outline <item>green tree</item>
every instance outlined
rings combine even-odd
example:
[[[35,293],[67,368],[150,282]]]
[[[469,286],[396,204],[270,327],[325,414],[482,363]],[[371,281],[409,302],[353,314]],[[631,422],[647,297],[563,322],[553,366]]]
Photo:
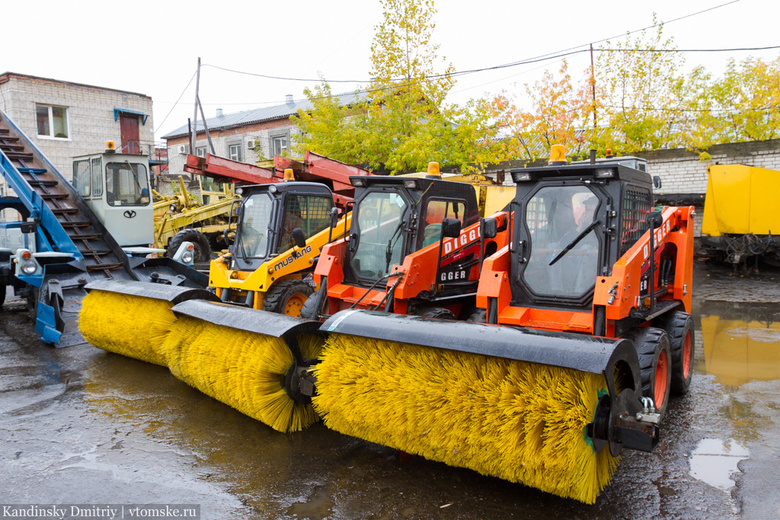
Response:
[[[698,69],[689,76],[687,101],[691,117],[685,128],[685,137],[689,148],[703,150],[714,144],[759,140],[777,139],[780,135],[780,58],[767,62],[749,57],[738,63],[734,60],[730,60],[726,71],[720,79],[712,80],[710,75]]]
[[[633,41],[629,38],[606,51],[600,52],[596,62],[596,87],[600,94],[597,106],[600,133],[591,139],[598,149],[609,148],[616,152],[623,153],[679,146],[677,129],[684,105],[680,95],[685,80],[679,71],[684,63],[684,57],[676,48],[672,38],[664,38],[663,24],[658,24],[654,35],[644,31]]]
[[[579,88],[574,89],[566,60],[563,60],[557,76],[546,70],[541,81],[524,85],[525,95],[524,102],[531,107],[526,110],[521,109],[504,93],[493,101],[501,112],[501,123],[505,136],[505,149],[510,157],[532,160],[548,156],[552,144],[563,144],[570,155],[578,155],[586,151],[587,140],[590,135],[588,119],[592,109],[592,102],[588,96],[589,84],[586,80]]]
[[[371,86],[364,92],[355,94],[361,101],[345,104],[333,95],[326,81],[314,88],[303,91],[315,107],[308,113],[299,110],[297,123],[304,133],[296,151],[307,149],[346,162],[397,172],[423,171],[430,160],[468,171],[479,169],[481,165],[499,160],[500,151],[494,140],[498,127],[491,117],[496,113],[486,101],[473,101],[461,106],[447,104],[445,99],[455,83],[452,76],[453,66],[438,56],[438,46],[432,43],[433,19],[436,11],[432,0],[380,0],[384,13],[383,22],[377,27],[371,50]]]

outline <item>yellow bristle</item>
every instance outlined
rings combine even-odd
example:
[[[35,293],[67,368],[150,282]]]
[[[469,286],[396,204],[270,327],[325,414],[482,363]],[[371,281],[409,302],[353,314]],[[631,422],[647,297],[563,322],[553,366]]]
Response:
[[[327,426],[340,432],[455,466],[470,468],[481,473],[528,485],[561,496],[592,504],[601,490],[608,484],[618,461],[606,449],[596,454],[585,438],[585,428],[592,420],[599,394],[606,386],[603,376],[567,369],[485,356],[337,334],[331,334],[314,372],[319,382],[313,404]]]
[[[249,416],[258,420],[281,432],[300,431],[319,419],[310,404],[295,403],[284,390],[284,376],[294,359],[286,343],[281,339],[217,325],[184,316],[176,322],[164,346],[169,359],[169,367],[175,376],[193,387]],[[315,338],[305,340],[305,350],[316,352],[319,341]]]
[[[93,345],[108,351],[167,367],[167,359],[161,348],[176,318],[170,310],[171,303],[164,301],[123,294],[93,290],[84,298],[79,318],[79,329],[86,340]]]

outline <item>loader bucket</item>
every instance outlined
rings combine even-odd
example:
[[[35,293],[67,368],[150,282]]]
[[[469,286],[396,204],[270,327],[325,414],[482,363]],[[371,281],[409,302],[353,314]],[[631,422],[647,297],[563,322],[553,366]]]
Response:
[[[608,483],[621,448],[652,449],[659,433],[655,424],[630,425],[636,418],[640,385],[637,353],[630,341],[462,322],[442,321],[418,317],[351,310],[335,314],[321,326],[329,335],[319,362],[313,370],[318,382],[313,404],[327,426],[341,432],[455,466],[464,467],[591,504]]]
[[[79,328],[85,339],[93,345],[105,350],[167,367],[168,362],[162,347],[175,319],[174,314],[169,310],[173,305],[188,299],[217,300],[216,296],[206,290],[155,283],[120,280],[112,281],[105,280],[91,282],[84,287],[89,292],[83,301],[79,317]]]
[[[278,314],[199,300],[187,300],[171,308],[177,318],[163,348],[166,353],[170,370],[178,378],[204,393],[281,432],[299,431],[319,420],[310,403],[314,383],[307,379],[306,368],[318,357],[323,341],[318,331],[320,323]],[[306,393],[301,393],[300,388],[309,389]]]

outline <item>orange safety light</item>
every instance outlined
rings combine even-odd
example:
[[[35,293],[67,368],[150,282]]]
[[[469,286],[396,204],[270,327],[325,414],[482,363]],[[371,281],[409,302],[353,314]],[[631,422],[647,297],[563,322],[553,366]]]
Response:
[[[106,153],[114,153],[116,150],[114,141],[110,140],[106,141],[106,147],[105,149]]]
[[[550,152],[549,165],[562,165],[567,164],[566,151],[564,146],[560,144],[556,144],[551,147]]]
[[[438,162],[429,162],[427,168],[427,176],[432,177],[440,177],[440,167]]]
[[[32,258],[32,254],[28,251],[24,251],[21,255],[22,259],[26,259],[25,260]]]
[[[284,175],[283,180],[286,181],[294,181],[295,179],[293,170],[288,168],[284,170]]]

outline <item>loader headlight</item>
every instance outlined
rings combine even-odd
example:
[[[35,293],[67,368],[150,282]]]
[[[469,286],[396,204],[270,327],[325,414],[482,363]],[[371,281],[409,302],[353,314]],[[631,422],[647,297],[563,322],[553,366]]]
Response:
[[[350,181],[353,186],[356,187],[364,187],[366,186],[365,179],[364,179],[357,177],[350,177]]]
[[[194,261],[194,247],[191,243],[187,248],[182,254],[181,259],[182,263],[187,264],[192,264]]]
[[[31,259],[24,262],[21,267],[22,274],[30,275],[34,274],[38,269],[38,264],[33,260]]]
[[[519,172],[514,175],[514,178],[515,182],[520,182],[531,181],[532,177],[530,172]]]
[[[595,172],[595,177],[598,178],[610,178],[614,177],[615,173],[613,169],[608,169],[600,168],[602,169],[597,169]]]
[[[417,188],[417,184],[416,180],[412,179],[408,180],[404,180],[404,187],[410,189],[415,189]]]

